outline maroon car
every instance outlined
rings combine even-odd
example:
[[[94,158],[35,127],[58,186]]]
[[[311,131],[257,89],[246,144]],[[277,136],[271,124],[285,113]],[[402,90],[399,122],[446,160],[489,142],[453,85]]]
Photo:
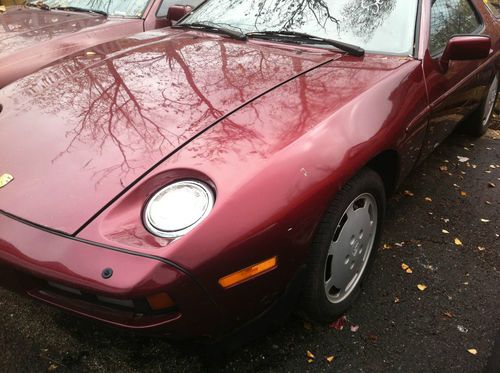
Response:
[[[219,336],[269,314],[284,315],[297,300],[309,317],[326,323],[345,311],[355,299],[378,247],[387,196],[397,188],[403,178],[458,126],[475,137],[483,134],[488,127],[497,93],[500,34],[498,21],[481,0],[305,0],[207,0],[175,26],[95,46],[62,59],[0,90],[0,284],[74,313],[120,327],[176,337]]]
[[[11,7],[4,13],[0,14],[0,88],[61,58],[96,45],[141,32],[168,26],[180,18],[201,2],[201,0],[144,0],[134,1],[112,0],[48,0],[27,2],[25,6]]]

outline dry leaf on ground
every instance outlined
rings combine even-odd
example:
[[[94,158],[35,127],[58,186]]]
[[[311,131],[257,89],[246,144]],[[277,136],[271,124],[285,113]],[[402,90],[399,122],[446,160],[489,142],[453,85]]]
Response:
[[[420,291],[425,291],[427,288],[427,286],[423,284],[418,284],[417,287]]]

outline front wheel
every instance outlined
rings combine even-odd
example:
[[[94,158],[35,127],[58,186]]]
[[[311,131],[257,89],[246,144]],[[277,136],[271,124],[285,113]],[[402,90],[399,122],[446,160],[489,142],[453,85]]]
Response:
[[[317,230],[308,260],[308,268],[303,297],[303,307],[309,317],[320,322],[328,322],[334,319],[346,311],[360,293],[361,286],[376,252],[379,241],[383,218],[385,211],[385,194],[383,182],[377,173],[369,169],[363,169],[360,173],[347,183],[336,196],[324,216]]]

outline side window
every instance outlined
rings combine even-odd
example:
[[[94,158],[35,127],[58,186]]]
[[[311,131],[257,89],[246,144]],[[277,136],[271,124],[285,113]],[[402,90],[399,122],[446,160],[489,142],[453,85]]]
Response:
[[[491,11],[496,18],[500,18],[500,0],[484,0],[484,2],[486,5]]]
[[[162,17],[166,17],[168,12],[169,7],[173,5],[188,5],[192,7],[193,8],[199,5],[203,0],[163,0],[158,9],[157,14],[156,12],[156,17],[160,18]]]
[[[451,37],[460,34],[471,34],[477,31],[481,23],[475,10],[468,0],[434,0],[431,9],[431,21],[430,44],[429,46],[430,52],[433,55],[439,52],[444,48]]]

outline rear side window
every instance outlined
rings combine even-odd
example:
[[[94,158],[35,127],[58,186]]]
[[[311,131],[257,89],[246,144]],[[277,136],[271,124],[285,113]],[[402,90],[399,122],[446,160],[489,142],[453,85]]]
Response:
[[[475,10],[468,0],[436,0],[432,3],[431,14],[430,53],[434,55],[443,50],[450,38],[455,35],[464,34],[471,34],[477,32],[481,23]]]

